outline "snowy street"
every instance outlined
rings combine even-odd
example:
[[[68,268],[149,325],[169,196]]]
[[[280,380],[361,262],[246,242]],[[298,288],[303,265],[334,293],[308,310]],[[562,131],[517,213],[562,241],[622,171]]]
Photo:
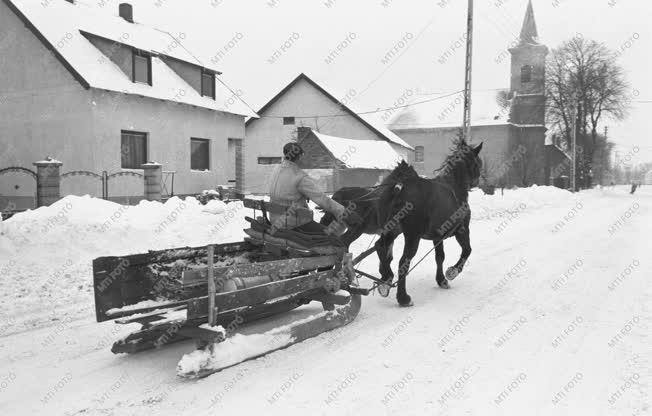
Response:
[[[622,187],[573,194],[553,188],[537,187],[488,196],[475,192],[471,194],[473,254],[464,272],[452,283],[449,292],[435,287],[433,254],[408,276],[408,290],[416,305],[409,309],[398,308],[393,290],[389,298],[364,297],[362,311],[352,324],[198,381],[184,381],[175,376],[175,366],[182,355],[195,349],[191,341],[129,356],[110,353],[112,341],[138,327],[95,322],[89,261],[100,255],[142,251],[149,247],[204,244],[211,239],[207,225],[228,217],[228,211],[200,212],[200,206],[188,202],[160,239],[139,215],[150,211],[150,225],[170,214],[181,201],[134,208],[101,233],[102,216],[119,206],[103,201],[69,197],[46,209],[50,216],[36,215],[40,210],[18,215],[0,224],[0,278],[3,289],[0,334],[0,414],[96,415],[305,414],[311,409],[320,409],[316,414],[489,415],[512,414],[568,415],[650,415],[650,332],[652,296],[648,237],[652,231],[652,190],[645,186],[633,197]],[[22,247],[16,231],[43,226],[71,201],[65,221],[54,223],[39,246]],[[220,241],[237,239],[238,218],[221,228]],[[106,205],[106,212],[96,212],[97,224],[79,220],[93,204]],[[460,250],[454,240],[446,240],[447,266],[456,260]],[[47,282],[47,269],[53,274],[70,262],[71,255],[78,256],[53,282]],[[364,261],[362,269],[375,274],[378,264],[375,256]],[[356,242],[353,253],[365,250],[372,238],[366,235]],[[29,307],[48,297],[52,298],[52,310]],[[430,242],[422,241],[417,260],[431,248]],[[402,250],[401,238],[396,243],[394,268]],[[183,228],[198,231],[190,237],[181,234]],[[142,230],[130,222],[140,218]]]

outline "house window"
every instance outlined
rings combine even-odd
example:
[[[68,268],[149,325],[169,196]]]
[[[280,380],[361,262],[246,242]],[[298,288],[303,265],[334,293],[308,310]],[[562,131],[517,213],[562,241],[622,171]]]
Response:
[[[424,146],[415,146],[415,162],[424,162]]]
[[[191,170],[198,170],[205,171],[210,169],[209,158],[210,160],[210,145],[208,139],[191,138]]]
[[[531,82],[532,72],[532,66],[530,65],[526,65],[521,68],[521,83],[526,83]]]
[[[202,68],[201,81],[201,92],[202,96],[206,96],[215,99],[215,74]]]
[[[135,49],[133,50],[132,71],[132,81],[152,85],[151,55],[146,52]]]
[[[279,164],[281,163],[282,159],[281,157],[258,157],[258,164],[264,165]]]
[[[147,133],[122,130],[121,133],[121,167],[129,169],[142,169],[142,165],[147,162]]]
[[[283,117],[283,125],[294,125],[295,123],[295,118],[293,117]]]

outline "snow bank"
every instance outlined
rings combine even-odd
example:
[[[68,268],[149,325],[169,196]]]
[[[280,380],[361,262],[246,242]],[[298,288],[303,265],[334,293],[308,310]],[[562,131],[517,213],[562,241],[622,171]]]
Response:
[[[495,195],[485,195],[481,190],[476,189],[471,192],[469,198],[469,202],[472,212],[472,219],[476,220],[496,218],[502,217],[514,212],[519,211],[535,210],[547,207],[558,206],[566,201],[570,202],[584,195],[584,193],[576,194],[551,186],[535,186],[530,187],[506,190],[501,196],[501,191],[497,189]],[[587,193],[591,193],[595,191],[587,191]]]
[[[214,200],[204,207],[194,198],[181,199],[174,197],[163,203],[152,201],[141,201],[137,206],[126,206],[87,196],[68,196],[51,205],[20,213],[0,223],[0,297],[0,319],[13,316],[14,328],[6,328],[5,333],[28,328],[65,315],[93,316],[92,271],[91,263],[94,258],[110,255],[124,255],[182,246],[193,246],[241,240],[243,236],[242,229],[248,226],[243,216],[250,215],[240,202],[227,204]]]

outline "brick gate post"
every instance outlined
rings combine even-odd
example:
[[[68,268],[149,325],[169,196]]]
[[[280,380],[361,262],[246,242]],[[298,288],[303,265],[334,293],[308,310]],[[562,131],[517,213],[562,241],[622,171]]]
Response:
[[[161,187],[162,177],[162,165],[155,162],[148,162],[142,166],[144,173],[144,196],[146,200],[153,201],[161,201],[162,197],[162,191]]]
[[[63,163],[48,156],[45,160],[34,162],[33,164],[37,169],[37,193],[36,207],[47,206],[59,200],[60,198],[60,167]]]

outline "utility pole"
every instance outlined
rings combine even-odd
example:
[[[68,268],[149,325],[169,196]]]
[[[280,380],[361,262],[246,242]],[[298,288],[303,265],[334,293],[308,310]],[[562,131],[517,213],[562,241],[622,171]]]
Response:
[[[466,55],[465,68],[464,108],[463,123],[463,132],[468,143],[471,143],[471,96],[472,74],[472,52],[473,30],[473,0],[468,0],[467,23]]]
[[[571,192],[576,192],[577,160],[576,144],[577,138],[577,118],[579,114],[578,107],[579,109],[579,103],[576,96],[573,101],[572,134],[571,154],[572,158],[571,169]]]
[[[605,150],[607,146],[608,142],[608,126],[604,126],[604,145],[602,146],[600,164],[601,171],[600,176],[600,185],[604,187],[604,178],[605,170],[606,172],[608,166],[608,162],[605,161]]]

